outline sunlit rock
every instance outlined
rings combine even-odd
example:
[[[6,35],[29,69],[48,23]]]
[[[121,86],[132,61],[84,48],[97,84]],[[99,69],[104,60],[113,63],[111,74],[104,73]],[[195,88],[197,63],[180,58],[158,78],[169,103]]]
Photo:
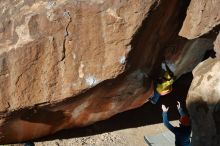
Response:
[[[187,11],[187,15],[180,32],[179,31],[179,35],[187,38],[190,39],[198,38],[199,37],[210,32],[211,31],[213,31],[213,28],[218,27],[219,27],[220,23],[220,10],[219,12],[220,5],[220,1],[218,0],[213,0],[215,1],[209,0],[191,0],[190,4]]]
[[[220,120],[219,116],[220,112],[220,76],[219,72],[220,70],[220,60],[216,58],[215,59],[209,58],[198,65],[193,71],[193,80],[190,87],[188,94],[187,100],[187,104],[191,118],[192,122],[192,131],[193,135],[192,140],[192,145],[198,146],[205,145],[209,145],[216,146],[220,145],[219,136],[220,138]]]

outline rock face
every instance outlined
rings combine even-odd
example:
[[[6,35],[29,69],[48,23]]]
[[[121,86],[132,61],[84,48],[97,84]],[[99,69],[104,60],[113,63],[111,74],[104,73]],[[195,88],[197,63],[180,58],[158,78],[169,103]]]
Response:
[[[131,49],[130,42],[133,34],[135,33],[145,17],[146,12],[148,11],[153,3],[137,2],[129,2],[123,1],[119,3],[112,1],[91,0],[86,2],[82,1],[51,1],[47,2],[39,1],[38,2],[30,1],[1,2],[2,11],[1,18],[2,22],[0,50],[1,50],[1,68],[0,73],[4,84],[1,84],[1,102],[0,111],[12,110],[35,105],[33,104],[40,103],[51,102],[61,100],[78,94],[83,91],[92,87],[105,80],[115,78],[124,71],[127,56]]]
[[[46,2],[40,1],[24,0],[26,1],[1,1],[0,44],[0,118],[0,143],[10,143],[28,140],[46,135],[51,134],[62,129],[79,126],[84,126],[102,120],[106,119],[120,112],[141,106],[145,103],[152,93],[153,88],[151,79],[145,79],[144,74],[149,72],[162,61],[161,55],[164,51],[165,46],[172,38],[176,36],[181,25],[182,17],[186,9],[187,3],[176,0],[169,1],[153,1],[133,0],[129,1],[105,0],[71,1],[67,0]]]
[[[199,39],[190,40],[180,39],[181,40],[177,41],[178,45],[174,47],[176,47],[177,48],[168,49],[166,52],[166,56],[168,64],[169,65],[173,67],[173,69],[174,73],[177,78],[181,76],[183,74],[189,72],[191,72],[196,65],[202,61],[203,57],[207,51],[213,49],[213,41],[209,40],[211,39],[203,38],[197,38]]]
[[[213,48],[213,38],[208,37],[191,40],[179,37],[178,34],[183,22],[188,5],[190,1],[168,0],[152,0],[148,1],[142,0],[89,0],[85,1],[81,0],[40,1],[27,0],[23,1],[0,1],[0,8],[1,10],[0,15],[1,20],[0,25],[0,144],[18,142],[40,137],[57,132],[62,129],[88,125],[98,121],[106,119],[118,113],[141,106],[145,103],[152,94],[153,90],[152,78],[146,78],[145,74],[157,75],[161,68],[160,64],[164,58],[173,66],[175,75],[178,77],[187,72],[192,70],[202,59],[206,51]],[[188,14],[181,30],[185,34],[193,34],[193,38],[207,33],[210,29],[197,34],[194,29],[188,33],[185,28],[190,19]],[[219,19],[210,17],[210,22],[213,22],[212,27],[216,27]],[[193,8],[194,0],[190,5],[188,13]],[[216,5],[220,3],[216,1]]]
[[[219,33],[214,43],[214,49],[216,53],[216,57],[218,57],[219,59],[220,55],[220,35]]]
[[[220,49],[219,43],[220,39],[219,37],[220,23],[220,10],[219,12],[220,5],[220,1],[206,1],[192,0],[189,6],[187,13],[186,19],[184,21],[182,29],[181,27],[180,35],[189,39],[197,40],[201,38],[209,39],[213,43],[213,47],[216,53],[215,56],[217,57],[214,59],[210,58],[204,61],[197,66],[193,71],[193,80],[187,96],[187,105],[192,122],[192,130],[193,135],[192,140],[192,145],[197,146],[209,145],[216,146],[220,145],[220,139],[219,141],[220,133],[220,124],[219,120],[220,98],[220,78],[219,74],[220,68],[220,62],[219,57],[220,53],[219,49]]]
[[[193,71],[193,80],[190,88],[188,94],[187,103],[190,114],[192,121],[193,133],[192,144],[196,146],[206,145],[219,146],[220,144],[220,139],[219,141],[220,133],[220,116],[219,118],[220,110],[220,73],[219,75],[220,67],[220,61],[216,57],[215,59],[209,58],[209,59],[199,64]]]
[[[184,21],[183,26],[179,34],[181,36],[183,36],[189,39],[192,39],[197,38],[211,31],[215,27],[219,27],[220,21],[220,13],[219,9],[220,5],[220,1],[218,0],[211,1],[209,0],[192,0],[190,3],[190,4],[187,11],[187,16],[185,20]]]

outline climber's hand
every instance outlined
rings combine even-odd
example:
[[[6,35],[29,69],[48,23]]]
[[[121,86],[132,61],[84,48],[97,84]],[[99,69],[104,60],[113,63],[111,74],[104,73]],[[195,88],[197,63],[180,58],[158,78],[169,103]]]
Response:
[[[167,112],[169,108],[169,107],[164,106],[166,105],[162,105],[162,110],[163,112]]]

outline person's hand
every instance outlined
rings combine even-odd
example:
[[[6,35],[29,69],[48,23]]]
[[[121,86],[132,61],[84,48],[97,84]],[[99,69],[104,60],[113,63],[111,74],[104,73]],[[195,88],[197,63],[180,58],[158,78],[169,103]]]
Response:
[[[177,109],[180,109],[181,107],[180,103],[181,102],[177,101]]]
[[[162,110],[163,112],[167,112],[169,108],[169,107],[164,106],[166,105],[162,105]]]

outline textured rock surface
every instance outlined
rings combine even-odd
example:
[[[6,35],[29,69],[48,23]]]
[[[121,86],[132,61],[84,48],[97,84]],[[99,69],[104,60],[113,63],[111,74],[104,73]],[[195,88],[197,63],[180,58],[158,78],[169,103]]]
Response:
[[[192,121],[193,133],[192,141],[192,145],[198,146],[207,145],[211,145],[215,146],[220,145],[219,136],[219,128],[220,124],[219,119],[219,114],[220,88],[220,84],[219,80],[220,78],[219,73],[220,69],[219,52],[219,41],[220,19],[220,1],[192,0],[190,4],[188,9],[186,18],[179,34],[180,35],[189,39],[198,40],[198,37],[209,39],[213,43],[214,49],[216,53],[217,58],[213,59],[209,58],[209,59],[201,63],[194,69],[193,74],[194,78],[189,91],[187,99],[187,104]]]
[[[183,26],[179,34],[180,35],[189,39],[193,39],[203,35],[207,33],[213,29],[215,27],[219,26],[220,22],[220,10],[219,12],[220,5],[220,1],[218,0],[191,0],[189,7],[187,11],[187,15],[185,20],[184,21]]]
[[[84,126],[102,120],[106,119],[120,112],[138,107],[144,104],[152,93],[153,88],[150,80],[143,80],[143,72],[140,68],[144,67],[145,71],[149,72],[153,69],[155,64],[160,64],[165,46],[172,38],[176,36],[181,25],[181,19],[188,3],[175,0],[169,1],[153,1],[133,0],[129,1],[125,0],[120,1],[112,0],[67,1],[69,0],[43,2],[45,1],[0,1],[1,11],[0,36],[0,111],[0,143],[9,143],[27,140],[53,133],[62,129],[78,126]]]
[[[194,77],[190,88],[188,93],[187,104],[190,114],[192,120],[193,132],[192,144],[196,146],[209,145],[215,146],[219,146],[220,144],[220,115],[219,117],[220,111],[220,73],[219,75],[220,67],[220,60],[216,59],[209,58],[209,59],[199,64],[193,71],[193,75]]]
[[[60,102],[49,105],[37,105],[31,108],[23,109],[13,112],[6,117],[4,122],[1,127],[2,135],[1,139],[3,143],[8,142],[19,141],[42,136],[47,134],[52,133],[65,128],[69,128],[73,126],[83,126],[94,123],[94,122],[106,119],[120,112],[137,107],[146,102],[152,91],[152,86],[149,85],[149,92],[146,92],[146,90],[143,86],[143,82],[142,77],[140,77],[138,73],[133,73],[133,74],[124,79],[119,82],[116,81],[99,86],[90,91],[73,98]]]
[[[214,49],[216,53],[216,55],[219,59],[220,55],[220,33],[219,33],[214,43]]]
[[[64,128],[87,125],[97,121],[105,119],[119,112],[145,104],[147,96],[141,95],[145,90],[140,79],[142,79],[141,72],[137,72],[126,78],[121,79],[120,83],[116,81],[105,84],[85,93],[85,91],[105,80],[116,77],[123,72],[125,65],[127,56],[131,48],[129,44],[132,36],[140,26],[147,12],[152,4],[144,2],[140,3],[133,1],[128,2],[126,1],[119,2],[115,1],[89,1],[51,1],[47,2],[39,1],[15,1],[11,4],[2,1],[1,6],[3,10],[1,16],[2,23],[1,42],[1,103],[0,109],[2,113],[1,124],[1,143],[20,141],[38,137],[52,133]],[[68,100],[60,101],[66,98],[70,98]]]
[[[2,23],[0,48],[1,52],[1,68],[0,72],[1,76],[1,93],[1,102],[0,111],[12,110],[28,106],[32,106],[37,103],[51,102],[73,96],[80,93],[84,90],[92,87],[105,80],[114,78],[123,72],[125,65],[127,56],[131,48],[129,44],[133,35],[141,24],[152,3],[131,1],[129,2],[125,1],[119,2],[113,1],[92,1],[61,1],[57,2],[53,1],[46,2],[40,1],[12,1],[14,2],[4,1],[1,2],[1,23]]]
[[[79,126],[84,126],[110,117],[120,112],[138,107],[144,104],[152,94],[153,88],[151,79],[145,80],[144,74],[149,73],[156,76],[161,69],[160,64],[164,58],[173,66],[175,74],[178,77],[187,72],[191,71],[202,59],[207,50],[213,49],[213,41],[217,54],[219,49],[219,36],[217,37],[219,29],[219,1],[204,1],[192,0],[188,9],[187,15],[183,25],[186,9],[190,1],[169,0],[153,0],[149,1],[141,0],[104,0],[72,1],[68,0],[52,1],[34,1],[30,0],[16,1],[0,1],[0,4],[0,76],[0,143],[12,143],[31,139],[54,133],[62,129]],[[188,40],[178,36],[178,33],[184,37],[194,40]],[[188,105],[190,106],[192,99],[190,95]],[[207,76],[208,81],[216,78]],[[218,69],[216,64],[213,70]],[[211,69],[212,65],[207,66]]]
[[[218,59],[219,57],[219,46],[220,12],[220,1],[191,0],[187,13],[186,19],[184,21],[183,26],[179,34],[184,37],[195,40],[199,37],[205,38],[212,42],[216,53],[217,59],[209,59],[201,63],[194,69],[193,74],[194,78],[189,91],[187,99],[187,103],[190,115],[192,120],[193,132],[192,145],[198,146],[205,145],[211,145],[215,146],[220,145],[219,136],[220,138],[219,131],[219,103],[220,99],[219,80],[219,71],[220,63]]]
[[[173,45],[171,46],[172,48],[167,50],[166,55],[167,60],[168,64],[170,64],[172,70],[173,68],[174,73],[177,78],[181,76],[183,74],[189,72],[191,72],[196,65],[202,61],[203,57],[207,51],[213,49],[213,42],[211,39],[201,38],[196,39],[192,40],[188,40],[181,38],[181,39],[177,41],[177,45]]]

